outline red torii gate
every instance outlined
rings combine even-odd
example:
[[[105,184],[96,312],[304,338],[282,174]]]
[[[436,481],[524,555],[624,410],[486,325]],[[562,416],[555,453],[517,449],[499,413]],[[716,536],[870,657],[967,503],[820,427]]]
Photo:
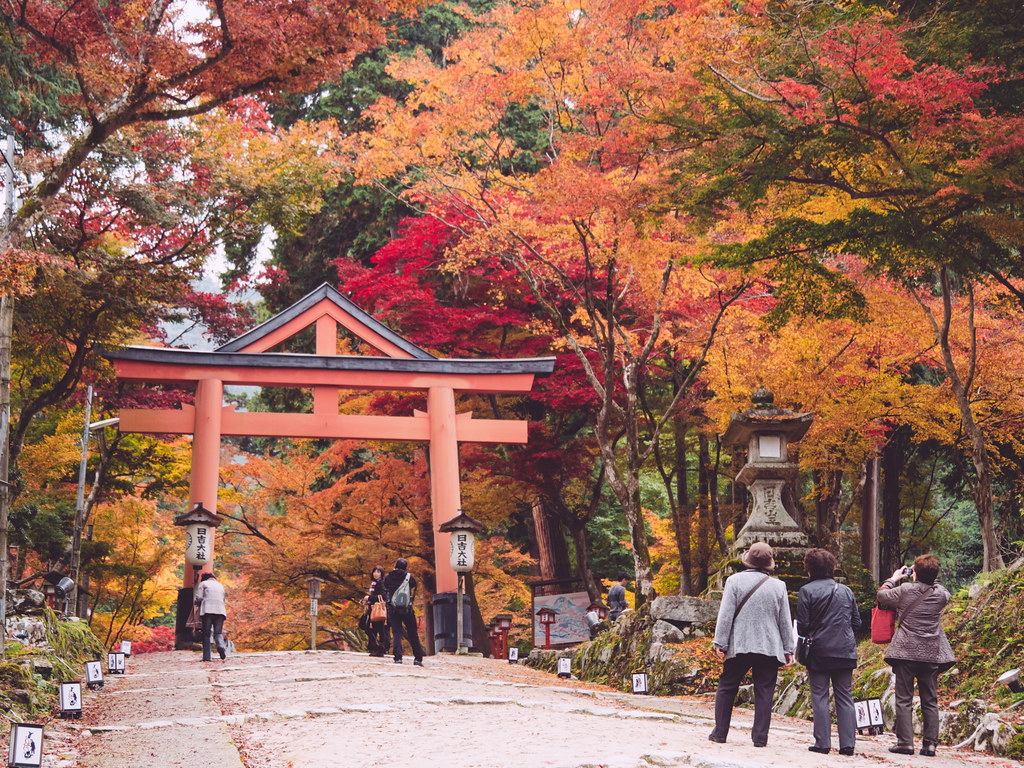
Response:
[[[437,593],[454,591],[458,582],[447,558],[450,534],[438,532],[439,524],[456,516],[461,506],[458,442],[527,443],[527,421],[474,419],[471,413],[455,413],[455,393],[501,394],[530,392],[536,376],[553,372],[554,358],[503,360],[441,359],[414,345],[368,315],[326,283],[283,312],[212,352],[142,347],[106,352],[120,381],[158,383],[195,388],[195,405],[176,410],[122,409],[119,414],[121,431],[154,434],[193,434],[193,451],[189,509],[200,503],[215,513],[219,482],[220,443],[222,435],[247,436],[428,441]],[[222,404],[224,385],[313,388],[313,413],[247,413]],[[409,417],[339,414],[339,392],[345,388],[364,390],[425,390],[428,410]],[[316,354],[276,353],[267,351],[315,324]],[[380,352],[383,356],[347,356],[337,355],[338,325]],[[178,626],[184,626],[183,605],[190,605],[194,569],[185,567],[183,599],[178,602]],[[212,570],[213,551],[204,571]]]

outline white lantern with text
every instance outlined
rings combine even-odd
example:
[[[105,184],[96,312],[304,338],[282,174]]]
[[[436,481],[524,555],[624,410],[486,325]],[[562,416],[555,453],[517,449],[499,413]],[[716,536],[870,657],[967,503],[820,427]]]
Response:
[[[208,524],[189,524],[186,529],[185,540],[186,544],[185,557],[188,564],[195,566],[201,566],[209,562],[214,537],[215,527]]]
[[[450,562],[452,569],[458,572],[471,572],[474,562],[474,549],[475,537],[472,531],[466,530],[457,530],[450,535]]]

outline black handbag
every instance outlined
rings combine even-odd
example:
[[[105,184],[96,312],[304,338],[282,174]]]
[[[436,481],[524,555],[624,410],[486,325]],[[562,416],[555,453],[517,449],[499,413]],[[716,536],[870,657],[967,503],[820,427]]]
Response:
[[[804,666],[808,666],[813,650],[814,640],[811,634],[814,629],[808,629],[806,637],[798,636],[797,640],[795,657],[797,662]],[[838,584],[835,584],[829,598],[819,615],[824,616],[831,604],[831,603],[838,588]]]

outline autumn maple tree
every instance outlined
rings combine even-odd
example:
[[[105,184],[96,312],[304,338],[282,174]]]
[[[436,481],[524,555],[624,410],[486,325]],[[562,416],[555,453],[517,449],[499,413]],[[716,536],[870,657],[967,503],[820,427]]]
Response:
[[[77,88],[62,101],[79,117],[81,129],[73,134],[64,148],[39,170],[39,180],[22,199],[22,205],[3,233],[2,248],[19,247],[21,238],[88,155],[126,127],[195,117],[244,95],[303,90],[341,71],[360,51],[382,39],[382,18],[415,5],[405,0],[352,3],[342,14],[339,5],[326,6],[309,0],[263,3],[246,0],[212,0],[185,5],[161,0],[139,3],[83,3],[70,6],[50,0],[3,0],[0,15],[25,55],[74,82]]]
[[[427,216],[401,221],[397,237],[375,254],[368,269],[346,258],[335,262],[341,280],[339,288],[361,306],[401,331],[410,340],[443,356],[495,358],[559,354],[554,374],[538,381],[534,392],[524,397],[460,396],[459,409],[481,409],[496,417],[507,415],[531,419],[529,443],[520,447],[463,445],[461,457],[470,473],[487,475],[487,481],[474,485],[469,477],[463,505],[471,511],[481,506],[506,508],[514,519],[529,517],[533,532],[531,538],[542,578],[565,578],[571,575],[563,527],[575,544],[577,573],[595,600],[601,599],[597,581],[589,566],[585,528],[602,494],[602,471],[593,468],[601,462],[588,428],[598,401],[584,380],[578,361],[555,343],[557,336],[516,273],[500,257],[484,255],[454,272],[447,265],[447,252],[460,248],[463,238],[454,213],[445,221]],[[370,407],[386,410],[406,407],[391,394],[375,397]]]
[[[732,217],[737,206],[761,222],[761,232],[717,249],[723,263],[739,266],[760,265],[776,285],[775,321],[799,314],[822,318],[863,314],[864,297],[833,257],[838,251],[860,255],[874,272],[896,281],[919,299],[941,353],[942,368],[953,389],[963,429],[970,436],[975,477],[974,495],[984,543],[984,569],[1003,565],[994,526],[990,447],[977,420],[971,392],[976,367],[975,290],[991,283],[1020,300],[1020,195],[1022,118],[983,107],[982,96],[999,71],[984,65],[953,66],[916,60],[908,49],[909,28],[892,24],[881,14],[841,14],[825,3],[775,9],[749,22],[753,30],[737,54],[706,72],[707,108],[695,114],[675,110],[667,118],[675,124],[677,141],[700,149],[681,157],[678,186],[690,212],[709,221]],[[961,317],[971,342],[958,354],[950,340]],[[927,300],[933,290],[944,298],[937,308]]]
[[[421,57],[394,67],[396,75],[416,86],[403,105],[386,98],[366,114],[377,130],[357,136],[354,166],[364,181],[400,178],[408,187],[406,199],[446,222],[458,216],[463,240],[449,260],[458,269],[484,254],[498,255],[529,289],[566,348],[574,354],[598,403],[593,419],[606,477],[628,520],[638,587],[645,600],[653,597],[652,576],[640,499],[640,474],[655,441],[697,375],[722,314],[748,287],[728,274],[679,267],[698,253],[698,245],[664,193],[671,170],[664,155],[651,149],[667,137],[667,129],[648,117],[684,102],[705,50],[704,28],[717,10],[713,3],[665,15],[656,3],[550,3],[500,6],[483,19],[483,25],[449,46],[443,69]],[[690,361],[675,395],[648,416],[650,428],[642,433],[638,394],[654,360],[669,348]],[[544,143],[530,151],[518,143],[511,116],[529,112]]]

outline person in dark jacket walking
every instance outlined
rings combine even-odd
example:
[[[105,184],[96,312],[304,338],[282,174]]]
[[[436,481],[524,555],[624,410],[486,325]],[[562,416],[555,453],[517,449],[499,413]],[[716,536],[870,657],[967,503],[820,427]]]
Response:
[[[922,736],[921,755],[934,756],[938,740],[939,725],[937,680],[939,672],[951,668],[956,660],[941,623],[941,614],[952,595],[937,581],[939,562],[934,555],[926,554],[915,559],[912,571],[912,581],[899,584],[907,576],[901,566],[882,584],[877,593],[878,606],[897,609],[897,629],[886,651],[885,660],[893,669],[895,677],[895,728],[897,743],[888,750],[898,754],[914,754],[913,713],[912,709],[915,678],[921,702]]]
[[[796,610],[798,635],[812,641],[811,655],[807,665],[812,704],[814,744],[808,750],[826,755],[831,751],[830,683],[835,704],[839,738],[839,754],[853,755],[856,735],[856,716],[852,691],[852,673],[857,664],[857,648],[854,633],[861,625],[861,619],[854,595],[849,588],[834,581],[833,577],[837,562],[831,552],[823,549],[812,549],[805,555],[804,567],[811,581],[800,589]]]
[[[618,576],[617,583],[610,588],[608,595],[609,619],[613,622],[625,611],[628,609],[628,603],[626,597],[626,586],[628,583],[628,574],[622,571]]]
[[[403,636],[407,635],[414,657],[414,665],[423,666],[423,651],[418,635],[418,631],[414,609],[414,600],[417,584],[416,580],[407,570],[408,564],[406,558],[397,558],[395,568],[384,577],[383,586],[388,598],[388,622],[392,630],[394,662],[401,665],[403,657]],[[408,579],[409,597],[408,606],[404,608],[393,605],[395,594]]]

